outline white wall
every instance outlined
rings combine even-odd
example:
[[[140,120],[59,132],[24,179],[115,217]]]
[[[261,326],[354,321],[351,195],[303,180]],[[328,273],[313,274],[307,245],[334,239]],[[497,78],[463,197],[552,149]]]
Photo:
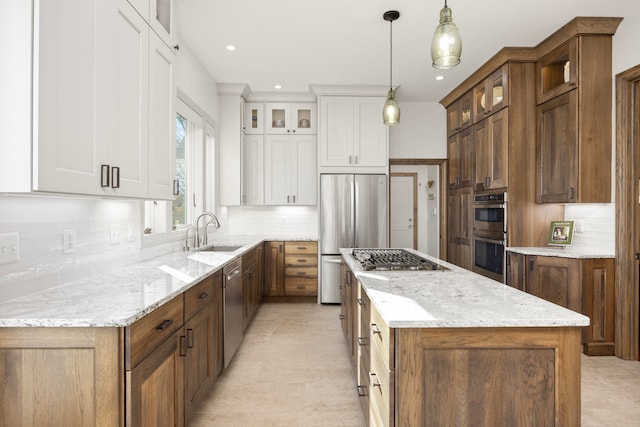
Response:
[[[399,102],[401,113],[400,124],[390,127],[389,138],[389,156],[396,159],[407,158],[442,159],[447,158],[446,131],[446,110],[438,102]]]

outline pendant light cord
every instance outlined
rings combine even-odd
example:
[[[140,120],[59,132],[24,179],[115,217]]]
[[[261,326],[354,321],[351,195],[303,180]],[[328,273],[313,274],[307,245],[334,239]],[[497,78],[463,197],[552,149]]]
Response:
[[[392,58],[393,54],[392,31],[393,21],[390,21],[390,90],[392,90]]]

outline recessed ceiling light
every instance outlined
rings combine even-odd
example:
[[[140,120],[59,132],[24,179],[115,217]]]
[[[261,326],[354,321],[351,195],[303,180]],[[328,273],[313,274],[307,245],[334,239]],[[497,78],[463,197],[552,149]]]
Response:
[[[443,75],[439,75],[435,77],[435,80],[440,81],[440,80],[444,80],[445,77]]]
[[[233,45],[227,45],[225,48],[226,50],[231,52],[236,50],[236,47]]]
[[[275,84],[277,85],[274,85],[274,87],[277,91],[278,90],[282,89],[282,86],[279,84]]]

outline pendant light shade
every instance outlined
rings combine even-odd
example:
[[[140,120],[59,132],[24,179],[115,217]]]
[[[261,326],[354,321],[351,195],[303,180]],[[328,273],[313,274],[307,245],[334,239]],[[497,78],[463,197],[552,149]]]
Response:
[[[445,1],[445,6],[440,12],[440,17],[439,24],[436,28],[431,46],[431,55],[434,68],[443,69],[451,68],[459,64],[462,50],[462,43],[458,29],[452,19],[452,10],[448,8],[446,0]]]
[[[395,93],[392,86],[392,23],[399,18],[399,12],[394,10],[383,13],[383,19],[390,22],[390,87],[388,92],[386,101],[383,108],[383,121],[385,125],[393,125],[399,123],[400,119],[400,110],[397,102],[395,98]]]

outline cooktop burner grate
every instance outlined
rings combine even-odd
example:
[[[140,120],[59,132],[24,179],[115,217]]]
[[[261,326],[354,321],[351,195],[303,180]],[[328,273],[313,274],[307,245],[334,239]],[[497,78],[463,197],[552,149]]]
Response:
[[[359,262],[363,270],[368,271],[388,271],[392,270],[396,271],[405,270],[449,270],[447,268],[404,249],[399,249],[375,248],[373,249],[353,249],[352,254],[355,259]]]

